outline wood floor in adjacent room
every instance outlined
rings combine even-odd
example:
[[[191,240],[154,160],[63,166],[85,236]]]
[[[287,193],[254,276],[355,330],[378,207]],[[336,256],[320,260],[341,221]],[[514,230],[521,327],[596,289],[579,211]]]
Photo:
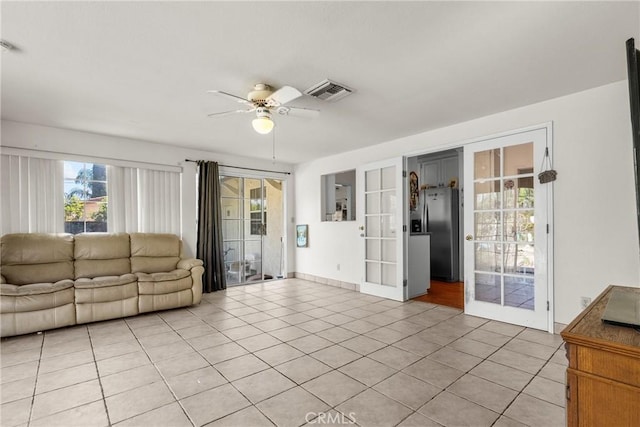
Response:
[[[456,308],[460,309],[464,309],[464,282],[443,282],[435,280],[431,280],[431,285],[428,294],[414,298],[415,300],[437,304]]]

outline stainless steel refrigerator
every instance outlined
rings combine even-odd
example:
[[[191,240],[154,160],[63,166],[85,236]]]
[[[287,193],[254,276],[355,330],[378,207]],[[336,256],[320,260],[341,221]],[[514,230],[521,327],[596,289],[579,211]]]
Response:
[[[459,217],[458,190],[446,187],[425,190],[422,204],[423,212],[422,224],[426,224],[426,230],[431,236],[431,278],[449,282],[459,281]]]

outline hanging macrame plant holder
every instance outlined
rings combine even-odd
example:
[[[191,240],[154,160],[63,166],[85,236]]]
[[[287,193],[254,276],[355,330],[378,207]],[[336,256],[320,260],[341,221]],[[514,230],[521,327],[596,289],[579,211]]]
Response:
[[[548,147],[545,147],[545,151],[541,168],[542,172],[538,173],[538,178],[541,184],[545,184],[557,180],[557,171],[553,170],[552,165],[551,159],[549,154]]]

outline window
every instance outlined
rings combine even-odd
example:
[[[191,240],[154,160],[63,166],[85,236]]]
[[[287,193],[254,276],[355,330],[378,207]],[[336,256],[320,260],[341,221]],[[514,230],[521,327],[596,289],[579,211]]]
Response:
[[[106,165],[80,162],[64,161],[64,192],[65,232],[73,234],[84,232],[107,232],[108,199],[107,194],[107,188]]]

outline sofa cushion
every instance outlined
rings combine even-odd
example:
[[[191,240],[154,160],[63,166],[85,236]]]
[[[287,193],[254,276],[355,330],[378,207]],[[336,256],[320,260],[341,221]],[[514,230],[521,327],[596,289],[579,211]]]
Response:
[[[126,233],[82,233],[75,235],[74,255],[75,259],[87,259],[100,260],[122,258],[130,258],[130,246],[129,235]]]
[[[179,237],[173,234],[151,233],[130,233],[131,247],[131,257],[180,257],[180,253],[181,245]]]
[[[177,269],[172,271],[148,274],[144,273],[137,273],[139,294],[143,295],[159,295],[177,292],[182,290],[191,289],[193,282],[191,278],[191,273],[187,270]]]
[[[173,234],[141,233],[130,233],[131,249],[131,272],[154,273],[171,271],[175,269],[180,259],[180,253],[181,245],[179,237]]]
[[[4,284],[0,285],[0,295],[5,296],[22,296],[44,294],[48,294],[70,288],[73,288],[74,284],[72,280],[65,279],[54,283],[37,283],[17,286],[10,284]]]
[[[103,276],[118,276],[131,272],[130,261],[130,248],[129,235],[125,233],[83,233],[75,236],[75,246],[74,251],[75,261],[74,265],[75,269],[75,278],[93,278]]]
[[[16,285],[57,282],[61,280],[74,278],[73,257],[74,244],[72,235],[65,234],[21,233],[2,235],[1,244],[1,256],[2,274],[8,283]]]
[[[15,285],[22,285],[38,283],[46,283],[57,282],[63,280],[72,280],[74,277],[73,273],[74,269],[72,260],[67,262],[62,262],[41,264],[21,265],[2,265],[2,275],[5,276],[7,283]]]
[[[190,277],[179,279],[178,280],[157,282],[138,282],[138,291],[139,295],[157,295],[168,294],[188,290],[191,292],[191,288],[193,283]]]
[[[136,282],[137,279],[135,275],[130,273],[119,276],[105,276],[93,278],[80,278],[75,281],[75,288],[80,289],[86,289],[104,287],[124,285],[129,283]]]
[[[131,257],[131,273],[154,273],[171,271],[175,269],[180,258],[176,257]]]
[[[132,273],[121,276],[102,277],[93,279],[78,279],[75,284],[75,305],[122,301],[132,298],[137,298],[138,294],[138,288],[135,276]]]
[[[155,282],[172,281],[177,280],[183,278],[190,277],[191,273],[187,270],[177,269],[169,272],[161,272],[148,274],[146,273],[136,273],[139,282]]]
[[[74,298],[73,282],[69,280],[64,280],[54,283],[39,283],[19,286],[7,284],[0,285],[0,292],[2,296],[0,299],[0,311],[3,313],[12,313],[45,310],[63,306],[67,304],[74,304]]]

